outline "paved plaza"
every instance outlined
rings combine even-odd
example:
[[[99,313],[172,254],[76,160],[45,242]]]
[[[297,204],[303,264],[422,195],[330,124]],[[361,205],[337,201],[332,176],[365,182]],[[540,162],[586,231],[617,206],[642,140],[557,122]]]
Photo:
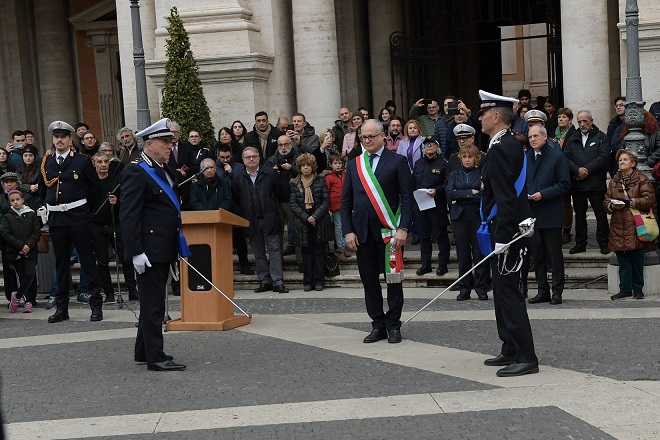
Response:
[[[72,303],[71,321],[51,325],[45,321],[50,312],[39,307],[30,315],[8,313],[3,304],[0,310],[0,366],[2,374],[2,406],[8,439],[499,439],[660,439],[660,353],[657,348],[660,331],[660,297],[650,295],[644,300],[611,301],[605,290],[567,290],[563,306],[536,305],[529,308],[541,373],[517,378],[496,378],[496,367],[485,367],[482,360],[499,352],[492,300],[456,302],[451,291],[402,329],[403,343],[361,343],[370,328],[360,288],[329,288],[320,293],[295,290],[287,294],[236,292],[237,303],[254,315],[251,325],[224,332],[170,332],[165,335],[165,351],[189,367],[185,372],[152,372],[133,362],[134,316],[130,310],[107,306],[103,323],[89,323],[89,308]],[[408,288],[404,310],[405,319],[441,291],[437,288]],[[179,316],[180,300],[171,300],[171,317]]]

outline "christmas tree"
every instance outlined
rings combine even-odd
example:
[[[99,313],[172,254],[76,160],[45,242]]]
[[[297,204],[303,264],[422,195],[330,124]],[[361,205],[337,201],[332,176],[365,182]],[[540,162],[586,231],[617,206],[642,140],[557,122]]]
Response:
[[[169,24],[167,28],[169,36],[166,41],[166,49],[167,61],[165,67],[165,77],[163,89],[162,108],[162,115],[180,124],[182,135],[185,139],[190,130],[198,130],[207,145],[213,145],[215,138],[214,128],[211,120],[209,108],[203,92],[202,85],[198,75],[199,70],[190,47],[189,36],[179,15],[176,7],[172,7],[168,19]]]

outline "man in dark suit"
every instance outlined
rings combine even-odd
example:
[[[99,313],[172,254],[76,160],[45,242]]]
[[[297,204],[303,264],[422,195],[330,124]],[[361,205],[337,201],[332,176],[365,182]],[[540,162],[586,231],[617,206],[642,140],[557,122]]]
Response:
[[[47,319],[49,323],[55,323],[70,319],[68,314],[70,271],[70,258],[72,245],[77,249],[82,269],[87,276],[87,291],[90,295],[91,321],[99,321],[103,319],[100,281],[93,252],[91,231],[89,226],[90,210],[87,198],[94,186],[98,184],[98,178],[88,156],[73,152],[71,133],[75,130],[65,121],[55,121],[49,125],[55,152],[46,158],[42,174],[44,185],[40,185],[43,199],[49,212],[48,222],[55,255],[58,291],[55,302],[57,311]]]
[[[170,119],[164,118],[135,135],[142,137],[145,142],[143,152],[137,160],[126,166],[121,175],[120,222],[124,238],[127,259],[131,259],[137,273],[137,279],[140,295],[140,316],[134,354],[136,362],[146,362],[149,370],[158,371],[179,371],[185,369],[185,365],[175,363],[163,350],[162,321],[165,314],[165,303],[166,285],[171,265],[177,261],[180,221],[180,207],[176,190],[177,174],[167,165],[172,147],[171,140],[173,136]]]
[[[562,248],[563,205],[564,195],[570,188],[570,176],[567,161],[558,147],[552,147],[547,141],[547,131],[543,126],[536,124],[529,127],[528,136],[531,148],[526,151],[527,159],[527,190],[530,207],[535,219],[535,234],[528,240],[534,259],[538,291],[535,297],[528,300],[530,304],[549,302],[553,305],[561,304],[565,278]],[[529,252],[522,266],[522,283],[523,295],[527,290],[527,276],[529,269]],[[547,279],[547,270],[548,262],[552,268],[552,295]]]
[[[516,181],[521,178],[525,179],[523,147],[516,141],[509,128],[513,117],[513,104],[518,100],[480,91],[482,132],[490,137],[488,154],[482,166],[482,214],[484,219],[488,218],[497,204],[497,210],[489,225],[496,255],[491,260],[493,294],[498,334],[502,342],[501,354],[484,362],[488,366],[506,366],[497,372],[498,377],[516,376],[538,372],[538,360],[535,354],[532,333],[525,302],[519,291],[520,273],[518,269],[524,252],[524,244],[519,241],[509,245],[518,231],[518,224],[531,216],[531,212],[524,183],[519,193],[516,187]]]
[[[341,204],[342,231],[345,236],[348,248],[357,251],[358,267],[364,287],[367,312],[372,320],[372,332],[364,339],[364,343],[372,343],[387,338],[390,343],[401,342],[400,319],[404,300],[400,274],[387,273],[385,265],[387,247],[382,235],[383,227],[391,230],[390,245],[396,252],[396,269],[401,268],[401,248],[405,243],[412,220],[413,204],[413,184],[406,158],[385,148],[385,136],[381,122],[374,120],[367,120],[362,126],[360,140],[366,153],[348,162],[344,181]],[[384,314],[380,273],[386,273],[388,312]],[[399,221],[381,221],[383,215],[395,214],[400,211]],[[379,191],[372,191],[370,184],[380,186],[384,199],[380,198]],[[371,201],[374,196],[380,202],[375,205]],[[372,170],[375,179],[370,178]],[[385,211],[379,207],[389,207]]]

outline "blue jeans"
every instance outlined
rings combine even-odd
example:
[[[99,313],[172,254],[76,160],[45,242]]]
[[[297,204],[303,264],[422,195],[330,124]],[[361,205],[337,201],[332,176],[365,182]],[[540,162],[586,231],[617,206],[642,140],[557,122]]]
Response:
[[[332,218],[334,225],[335,241],[338,249],[345,249],[346,245],[345,239],[342,233],[341,215],[340,211],[332,212]]]

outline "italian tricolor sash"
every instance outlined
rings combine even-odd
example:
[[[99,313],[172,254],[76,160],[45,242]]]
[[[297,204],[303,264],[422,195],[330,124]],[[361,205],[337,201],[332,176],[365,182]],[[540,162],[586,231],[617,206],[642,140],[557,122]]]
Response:
[[[394,215],[378,181],[375,176],[368,158],[369,154],[366,150],[361,156],[356,157],[356,166],[359,178],[380,220],[382,226],[381,235],[385,244],[385,274],[387,283],[400,283],[402,280],[403,263],[401,246],[395,251],[391,245],[400,221],[401,207],[400,203]]]

